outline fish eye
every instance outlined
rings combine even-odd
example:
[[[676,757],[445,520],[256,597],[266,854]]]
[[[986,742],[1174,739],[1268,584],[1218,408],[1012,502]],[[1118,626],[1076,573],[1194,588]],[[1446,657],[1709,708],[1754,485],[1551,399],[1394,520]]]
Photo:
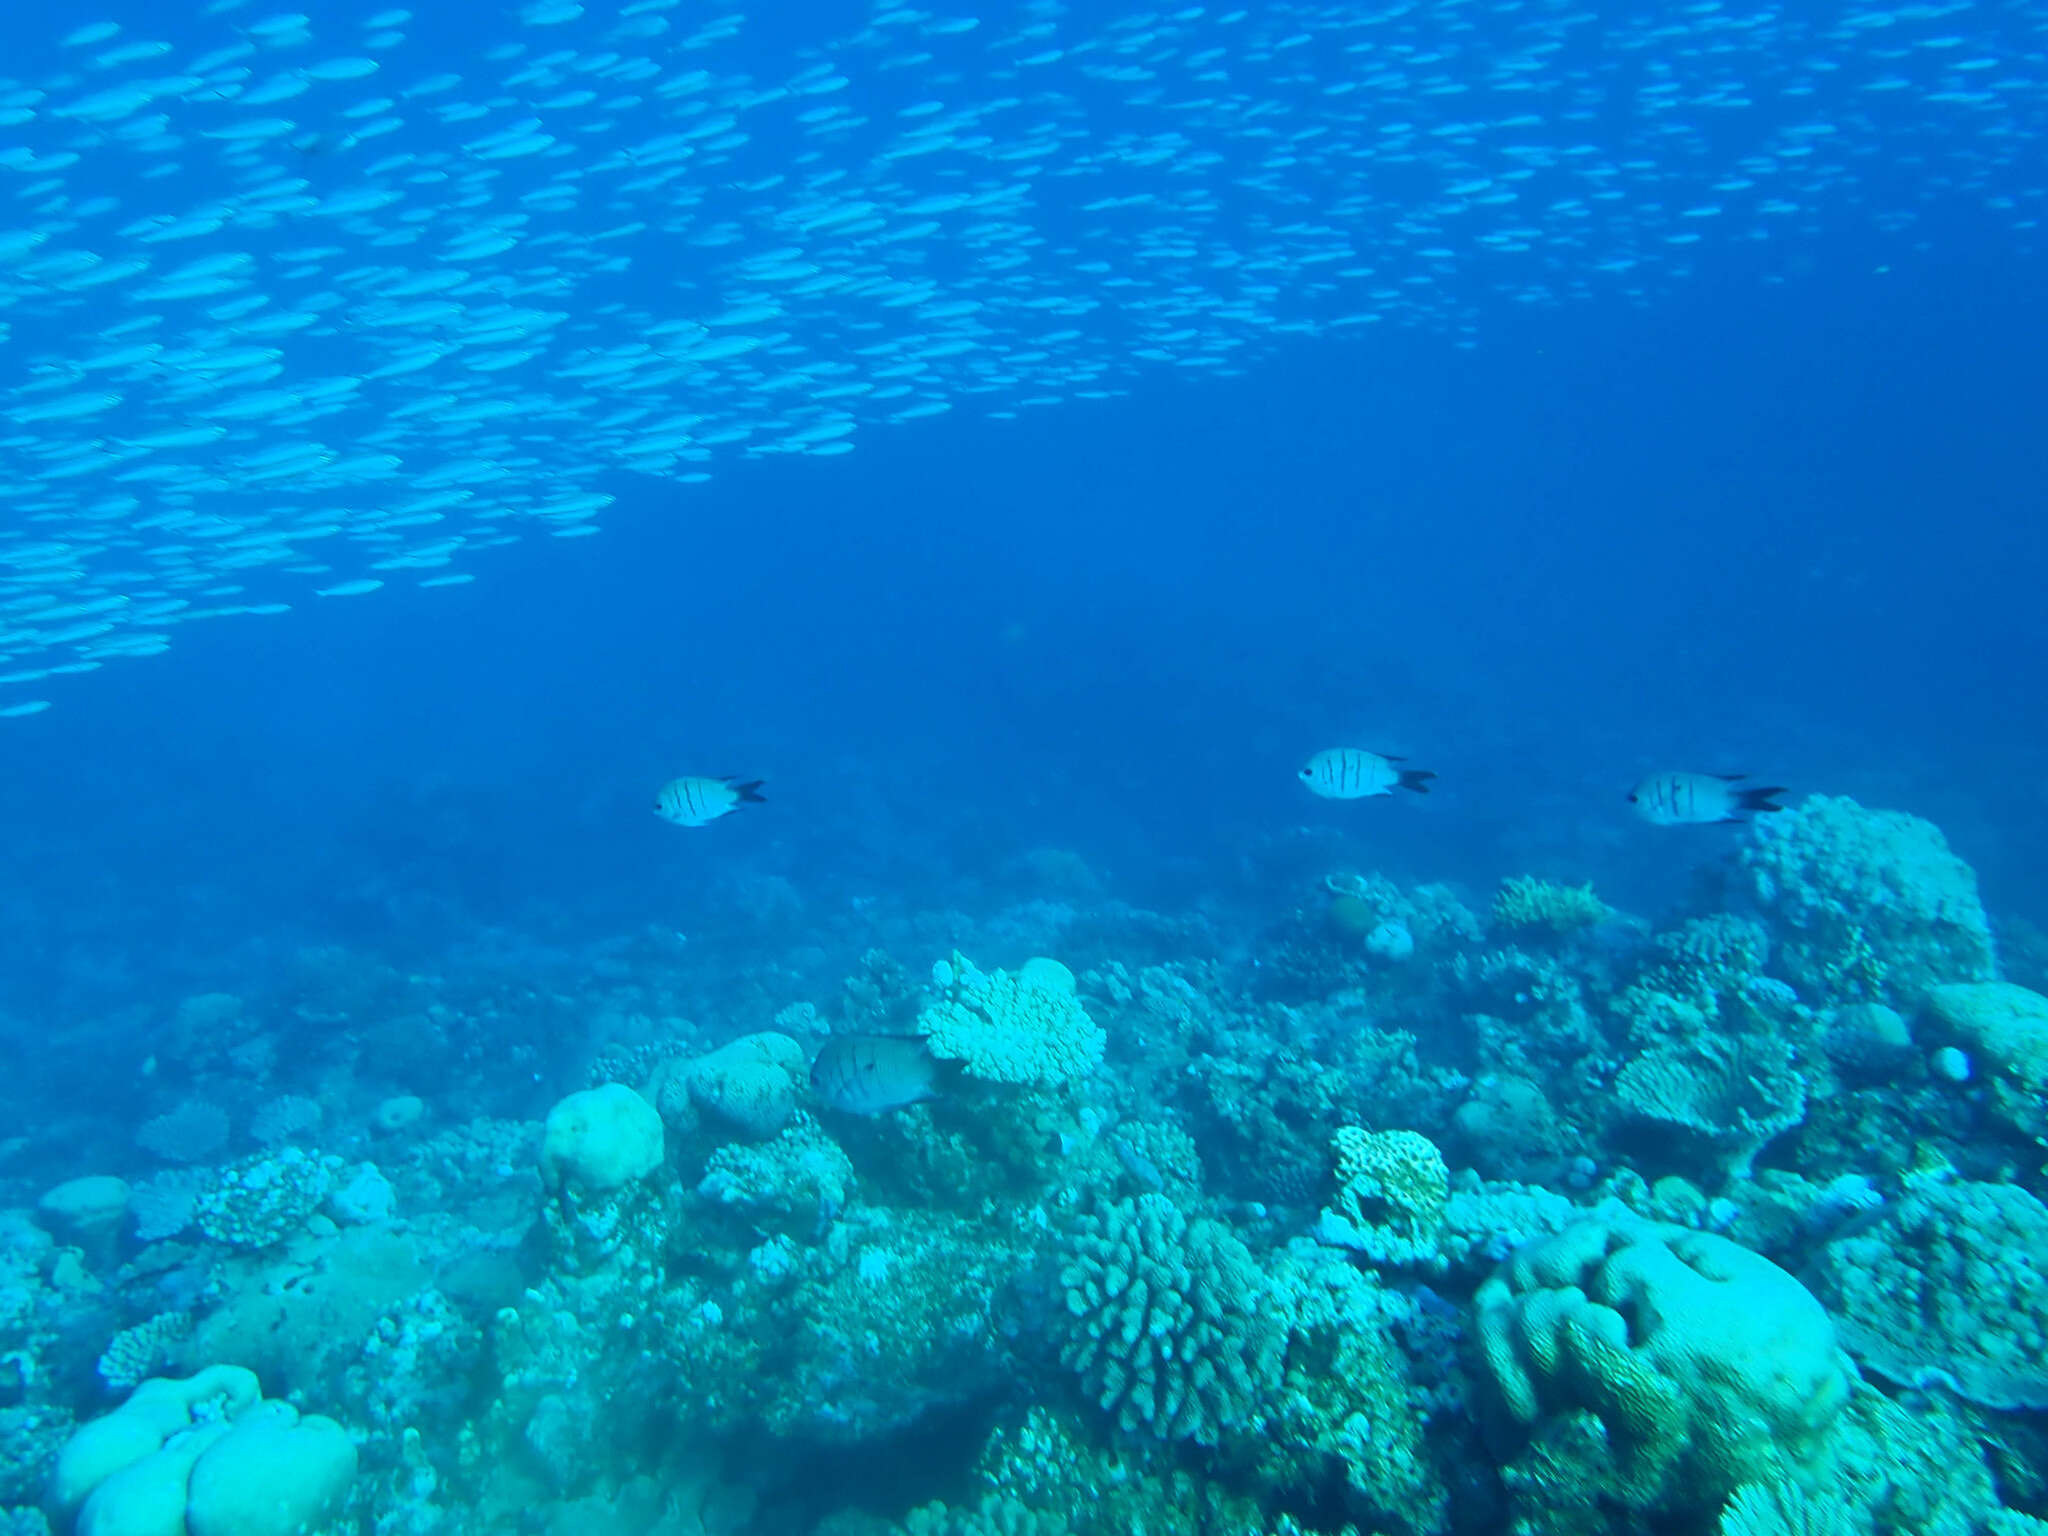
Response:
[[[1629,803],[1637,803],[1638,797],[1636,793],[1630,792],[1626,797]]]

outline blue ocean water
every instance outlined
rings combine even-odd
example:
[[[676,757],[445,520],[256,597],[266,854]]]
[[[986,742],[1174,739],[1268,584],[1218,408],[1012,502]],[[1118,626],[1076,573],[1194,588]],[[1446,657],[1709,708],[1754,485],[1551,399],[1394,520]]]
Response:
[[[1963,1285],[1925,1236],[2007,1269],[2044,1252],[2044,696],[2043,37],[2039,5],[1688,7],[1614,18],[1555,6],[978,7],[538,4],[131,10],[0,23],[0,671],[0,782],[0,1096],[0,1507],[91,1536],[59,1455],[139,1380],[234,1365],[347,1437],[351,1474],[311,1438],[277,1453],[318,1499],[236,1531],[505,1529],[1342,1530],[2030,1530],[2043,1517],[2044,1302],[2017,1282],[1912,1330],[1871,1296]],[[1775,1318],[1774,1344],[1721,1321],[1684,1347],[1556,1257],[1591,1228],[1748,1296],[1714,1315]],[[1642,1453],[1599,1360],[1546,1380],[1534,1296],[1570,1284],[1622,1310],[1673,1419]],[[1669,772],[1750,775],[1793,808],[1738,825],[1650,826],[1626,796]],[[1298,771],[1340,746],[1434,772],[1427,794],[1321,799]],[[697,828],[658,819],[655,795],[682,774],[764,781],[764,801]],[[836,1084],[825,1048],[881,1040],[882,1112]],[[1599,912],[1523,919],[1496,891],[1529,876],[1548,902],[1590,883]],[[1716,1384],[1686,1375],[1687,1350],[1805,1362]],[[179,1434],[242,1415],[236,1386],[179,1407]],[[1594,1503],[1546,1496],[1536,1466],[1570,1465]],[[1063,990],[1018,981],[1039,954],[1070,968]],[[1910,1459],[1964,1469],[1903,1494]],[[1893,1456],[1892,1495],[1846,1469]],[[1572,1439],[1590,1421],[1631,1471]],[[574,1100],[613,1081],[637,1109]]]

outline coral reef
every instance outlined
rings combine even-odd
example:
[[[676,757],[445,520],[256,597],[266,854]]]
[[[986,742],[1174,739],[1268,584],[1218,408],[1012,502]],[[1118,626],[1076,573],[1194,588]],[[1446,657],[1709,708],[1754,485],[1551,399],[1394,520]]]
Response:
[[[1620,1536],[1645,1529],[1738,1536],[2028,1536],[2048,1501],[2047,1177],[2041,1163],[2048,999],[1996,979],[1973,878],[1923,822],[1824,799],[1726,835],[1732,851],[1658,929],[1573,887],[1509,880],[1485,925],[1447,888],[1328,870],[1343,850],[1302,847],[1258,904],[1176,916],[1129,907],[1062,856],[1025,859],[1042,888],[987,913],[828,906],[773,871],[733,879],[749,910],[690,944],[662,930],[562,952],[562,971],[528,948],[480,980],[325,950],[295,956],[274,996],[238,979],[180,1009],[156,1066],[120,1108],[0,1152],[0,1529],[49,1536],[36,1512],[64,1446],[132,1437],[172,1490],[188,1536],[273,1536],[202,1513],[224,1482],[206,1444],[256,1432],[257,1395],[329,1411],[346,1432],[263,1405],[262,1422],[360,1455],[336,1529],[413,1536],[504,1530],[706,1536],[789,1529],[843,1536],[1181,1536],[1202,1531],[1300,1536]],[[823,1042],[873,1032],[945,1058],[923,1093],[870,1114],[818,1093],[810,1063]],[[69,1473],[55,1528],[114,1536]],[[287,1445],[249,1441],[235,1484],[260,1483]],[[981,972],[961,952],[1020,957],[1054,944],[1065,957]],[[891,954],[954,959],[917,975]]]

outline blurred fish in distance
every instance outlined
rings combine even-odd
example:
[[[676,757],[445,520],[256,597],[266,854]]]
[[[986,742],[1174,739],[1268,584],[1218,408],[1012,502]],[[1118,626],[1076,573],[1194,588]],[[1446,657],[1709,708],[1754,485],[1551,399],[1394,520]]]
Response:
[[[1772,798],[1788,792],[1784,787],[1739,787],[1745,775],[1719,775],[1667,771],[1644,778],[1629,792],[1628,799],[1642,819],[1656,826],[1689,825],[1745,821],[1756,815],[1786,809]]]
[[[764,780],[742,781],[732,777],[683,776],[670,781],[659,793],[655,805],[656,815],[680,827],[701,827],[738,809],[742,804],[763,802],[764,798],[759,792]]]

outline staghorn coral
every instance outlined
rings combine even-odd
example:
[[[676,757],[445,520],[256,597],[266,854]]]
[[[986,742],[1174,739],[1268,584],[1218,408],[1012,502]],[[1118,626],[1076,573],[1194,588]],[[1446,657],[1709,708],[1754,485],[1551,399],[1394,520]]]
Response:
[[[1772,1139],[1799,1124],[1805,1116],[1806,1090],[1787,1046],[1780,1040],[1758,1035],[1727,1037],[1704,1035],[1687,1042],[1658,1048],[1629,1061],[1615,1078],[1615,1097],[1626,1113],[1659,1126],[1676,1129],[1706,1144],[1734,1176],[1745,1176],[1757,1152]]]
[[[1123,1430],[1210,1444],[1246,1418],[1277,1382],[1288,1328],[1277,1299],[1243,1242],[1218,1221],[1189,1218],[1163,1196],[1152,1194],[1103,1206],[1079,1222],[1067,1242],[1059,1279],[1064,1305],[1057,1314],[1062,1364],[1081,1377],[1099,1406],[1115,1414]]]
[[[1517,1253],[1476,1295],[1477,1321],[1485,1365],[1507,1417],[1532,1435],[1509,1472],[1519,1517],[1544,1530],[1568,1528],[1602,1499],[1638,1518],[1705,1518],[1745,1482],[1808,1475],[1829,1464],[1831,1431],[1856,1379],[1820,1303],[1786,1272],[1723,1238],[1647,1222],[1588,1220]]]
[[[1107,1039],[1075,995],[1073,976],[1062,965],[1045,959],[1032,959],[1017,973],[983,974],[957,952],[950,966],[938,968],[951,980],[944,996],[919,1015],[918,1026],[936,1057],[961,1061],[969,1076],[1007,1084],[1055,1086],[1083,1077],[1101,1063]]]
[[[2016,1185],[1917,1180],[1874,1227],[1850,1229],[1827,1246],[1816,1264],[1816,1283],[1837,1318],[1845,1346],[1876,1374],[1907,1387],[1942,1383],[1971,1401],[1995,1409],[2048,1409],[2048,1278],[2036,1264],[2048,1250],[2048,1206]]]
[[[172,1110],[144,1122],[136,1132],[137,1145],[166,1161],[193,1164],[205,1162],[225,1146],[229,1137],[230,1123],[226,1112],[210,1102],[199,1100],[185,1100]]]
[[[1325,1211],[1319,1234],[1325,1242],[1362,1253],[1374,1262],[1393,1266],[1439,1264],[1437,1244],[1448,1196],[1449,1174],[1441,1154],[1429,1139],[1412,1131],[1372,1132],[1348,1125],[1335,1132],[1337,1194],[1331,1208]]]
[[[1596,925],[1612,915],[1607,905],[1596,896],[1590,883],[1582,886],[1567,886],[1527,875],[1506,880],[1495,894],[1491,910],[1494,923],[1501,928],[1526,931],[1533,930],[1563,935]]]
[[[1739,860],[1751,894],[1774,932],[1774,968],[1811,1003],[1877,1001],[1909,1008],[1940,983],[1994,979],[1994,946],[1973,870],[1951,851],[1939,829],[1906,813],[1868,810],[1846,797],[1813,796],[1788,813],[1757,820]]]

